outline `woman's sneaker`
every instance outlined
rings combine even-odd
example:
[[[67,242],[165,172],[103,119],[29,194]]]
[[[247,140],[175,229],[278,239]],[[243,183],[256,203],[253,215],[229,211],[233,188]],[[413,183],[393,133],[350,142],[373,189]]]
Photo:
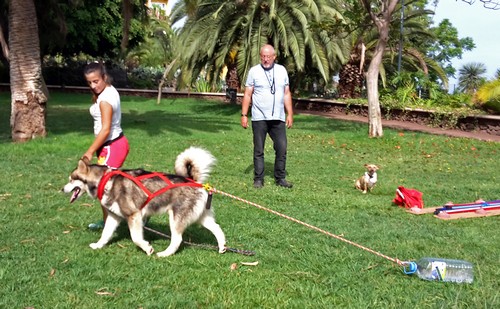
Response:
[[[89,224],[88,227],[91,230],[99,230],[104,228],[104,221],[102,220],[99,221],[94,223]]]

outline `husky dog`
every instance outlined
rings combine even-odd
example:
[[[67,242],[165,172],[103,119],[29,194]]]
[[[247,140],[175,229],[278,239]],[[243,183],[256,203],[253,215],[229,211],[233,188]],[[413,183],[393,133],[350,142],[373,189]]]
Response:
[[[156,254],[160,257],[173,255],[178,249],[182,241],[183,232],[191,224],[198,223],[213,233],[218,243],[219,253],[225,253],[225,236],[220,226],[216,223],[214,214],[209,202],[207,190],[201,184],[206,181],[216,160],[208,151],[195,147],[190,147],[177,156],[175,163],[175,175],[163,173],[153,173],[141,169],[127,170],[113,170],[105,166],[90,164],[87,159],[80,159],[77,168],[71,173],[68,183],[63,187],[63,192],[72,194],[70,202],[75,201],[82,192],[87,192],[90,197],[99,198],[102,206],[107,210],[108,214],[100,239],[95,243],[90,244],[91,249],[100,249],[108,243],[119,224],[123,219],[127,220],[132,241],[150,256],[155,250],[143,237],[143,221],[150,216],[167,212],[169,216],[169,224],[171,232],[171,242],[167,249]]]
[[[371,193],[371,191],[374,187],[377,181],[377,175],[376,171],[380,168],[377,165],[373,164],[365,164],[364,166],[367,170],[364,174],[364,175],[357,179],[355,183],[355,187],[363,193],[367,193],[368,189]]]

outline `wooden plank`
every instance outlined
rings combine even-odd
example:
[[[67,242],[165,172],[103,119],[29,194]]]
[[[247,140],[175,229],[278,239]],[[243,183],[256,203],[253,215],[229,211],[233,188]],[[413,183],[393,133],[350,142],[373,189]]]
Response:
[[[434,210],[435,212],[437,208],[442,208],[440,207],[436,207],[422,208],[415,207],[411,208],[407,208],[406,211],[406,212],[417,215],[432,213],[434,213]]]

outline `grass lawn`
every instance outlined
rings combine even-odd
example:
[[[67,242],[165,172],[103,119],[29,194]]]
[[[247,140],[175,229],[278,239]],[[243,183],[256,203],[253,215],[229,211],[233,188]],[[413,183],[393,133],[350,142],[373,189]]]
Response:
[[[292,217],[392,257],[405,261],[426,257],[436,257],[467,260],[475,264],[474,284],[429,282],[404,274],[396,263],[240,201],[216,194],[212,202],[230,247],[255,251],[257,255],[247,256],[184,245],[175,256],[165,258],[149,257],[132,243],[125,224],[118,230],[111,244],[100,250],[91,250],[88,245],[98,239],[100,233],[88,230],[87,225],[101,218],[98,202],[86,196],[69,205],[69,196],[60,192],[77,161],[93,140],[92,121],[88,111],[91,95],[53,92],[49,101],[47,117],[47,138],[20,144],[10,142],[10,93],[0,93],[0,145],[2,177],[0,188],[0,308],[364,308],[500,308],[500,216],[444,221],[429,215],[411,215],[391,203],[398,185],[423,191],[426,206],[440,206],[447,202],[466,203],[481,198],[487,200],[500,199],[498,164],[500,144],[386,129],[382,139],[367,138],[367,125],[296,114],[294,127],[288,131],[288,180],[295,184],[291,190],[276,187],[272,179],[273,151],[270,139],[266,145],[266,179],[264,189],[253,189],[252,133],[240,127],[240,107],[211,101],[190,99],[165,99],[157,106],[154,98],[122,97],[123,127],[131,145],[131,151],[124,167],[172,172],[176,155],[191,145],[205,147],[219,160],[209,180],[215,188]],[[354,180],[362,174],[365,162],[381,165],[376,189],[366,196],[354,189]],[[185,239],[195,243],[216,245],[210,232],[193,225],[186,232]],[[157,253],[165,249],[169,240],[145,231]],[[151,218],[148,226],[168,234],[166,216]],[[259,262],[255,267],[240,262]]]

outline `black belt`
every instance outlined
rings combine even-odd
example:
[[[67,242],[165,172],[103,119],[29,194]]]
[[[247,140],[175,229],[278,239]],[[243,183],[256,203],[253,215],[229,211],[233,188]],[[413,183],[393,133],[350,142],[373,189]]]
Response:
[[[109,146],[111,144],[117,140],[123,137],[124,136],[123,132],[121,132],[118,137],[115,138],[111,140],[106,141],[101,147]]]

